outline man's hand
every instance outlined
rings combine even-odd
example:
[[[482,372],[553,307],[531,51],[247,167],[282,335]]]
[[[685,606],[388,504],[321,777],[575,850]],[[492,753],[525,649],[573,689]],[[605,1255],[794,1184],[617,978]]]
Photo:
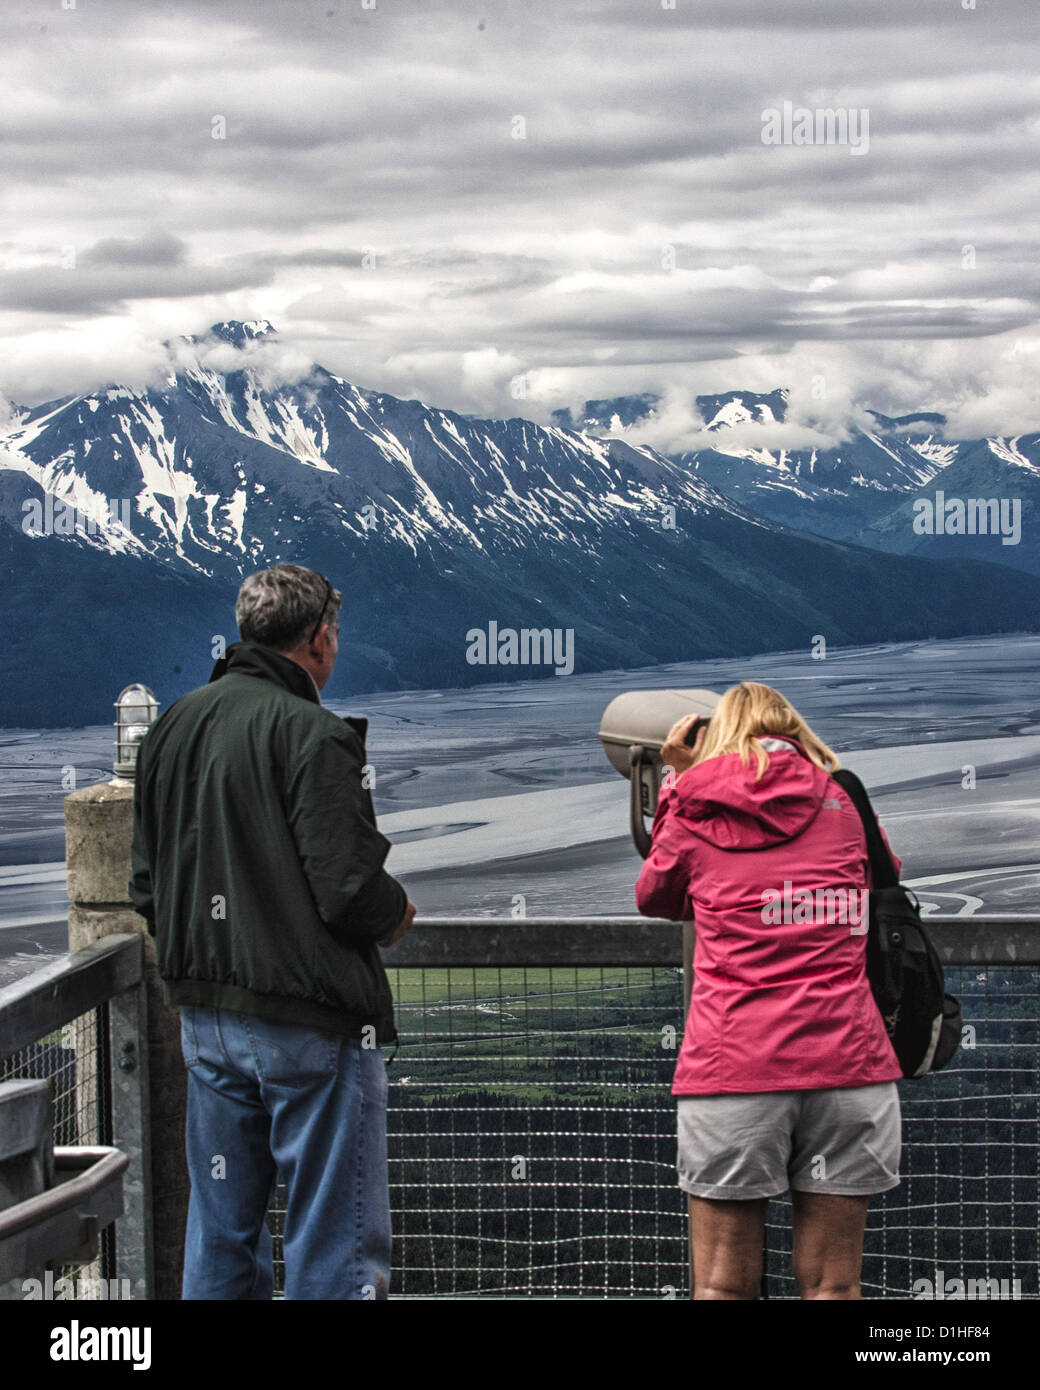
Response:
[[[693,765],[703,743],[707,730],[707,722],[702,716],[690,715],[682,718],[674,724],[662,746],[660,755],[664,765],[674,768],[677,779]],[[685,741],[692,727],[700,723],[693,746],[687,746]]]
[[[391,934],[381,939],[378,944],[385,948],[393,945],[411,930],[416,913],[416,905],[408,900],[406,910],[401,922]]]

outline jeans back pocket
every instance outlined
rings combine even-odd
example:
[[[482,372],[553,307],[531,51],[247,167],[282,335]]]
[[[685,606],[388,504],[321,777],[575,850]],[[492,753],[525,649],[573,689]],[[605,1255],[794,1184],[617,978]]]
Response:
[[[272,1021],[249,1016],[242,1019],[244,1029],[249,1037],[258,1075],[262,1081],[281,1086],[300,1086],[335,1076],[339,1068],[341,1040],[335,1035],[309,1027]]]

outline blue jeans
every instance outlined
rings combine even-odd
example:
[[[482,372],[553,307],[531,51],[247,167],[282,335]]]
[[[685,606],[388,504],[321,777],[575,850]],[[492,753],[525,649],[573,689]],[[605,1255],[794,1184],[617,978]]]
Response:
[[[287,1187],[284,1239],[285,1299],[385,1299],[389,1287],[390,1225],[386,1137],[387,1082],[382,1052],[336,1034],[193,1005],[181,1009],[182,1048],[188,1071],[186,1150],[191,1189],[185,1248],[182,1299],[271,1299],[273,1289],[272,1242],[264,1219],[278,1177]]]

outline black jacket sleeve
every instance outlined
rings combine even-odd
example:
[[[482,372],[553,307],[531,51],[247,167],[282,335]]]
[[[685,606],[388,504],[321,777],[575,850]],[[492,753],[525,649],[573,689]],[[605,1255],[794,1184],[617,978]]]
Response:
[[[363,747],[359,738],[347,726],[331,726],[305,749],[288,785],[287,817],[320,917],[338,939],[355,944],[380,940],[400,923],[407,903],[403,888],[382,869],[391,844],[377,830],[370,794],[363,784]]]
[[[407,895],[401,884],[381,868],[358,892],[352,901],[345,928],[333,931],[338,938],[348,942],[363,937],[369,940],[380,941],[394,931],[403,919],[407,905]]]

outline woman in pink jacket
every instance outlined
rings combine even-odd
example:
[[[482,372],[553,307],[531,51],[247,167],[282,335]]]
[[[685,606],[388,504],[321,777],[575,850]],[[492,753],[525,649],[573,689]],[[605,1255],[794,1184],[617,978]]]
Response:
[[[661,752],[677,778],[662,794],[654,823],[653,844],[635,889],[639,911],[648,916],[697,922],[693,990],[672,1092],[679,1098],[679,1183],[689,1196],[695,1299],[753,1299],[760,1284],[767,1199],[792,1190],[794,1273],[804,1299],[858,1299],[867,1198],[899,1184],[900,1112],[895,1082],[902,1074],[865,975],[868,865],[865,837],[856,807],[830,775],[839,761],[778,691],[747,681],[727,692],[691,749],[684,743],[697,717],[678,721]]]

